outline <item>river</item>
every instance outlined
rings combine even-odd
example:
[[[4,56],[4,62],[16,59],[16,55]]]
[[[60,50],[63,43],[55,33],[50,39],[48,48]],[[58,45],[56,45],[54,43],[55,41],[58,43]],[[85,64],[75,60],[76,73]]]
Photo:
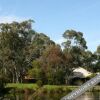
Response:
[[[34,97],[33,93],[29,93],[28,92],[24,93],[10,93],[6,95],[1,99],[0,100],[60,100],[63,95],[61,94],[56,94],[58,93],[54,94],[46,95],[48,94],[44,95],[46,94],[41,94]],[[76,99],[74,100],[100,100],[100,92],[87,92],[85,93]]]

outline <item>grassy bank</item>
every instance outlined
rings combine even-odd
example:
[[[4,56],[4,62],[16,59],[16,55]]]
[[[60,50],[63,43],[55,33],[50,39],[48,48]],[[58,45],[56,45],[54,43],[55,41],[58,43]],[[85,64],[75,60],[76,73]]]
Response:
[[[38,84],[30,84],[16,83],[8,83],[6,86],[6,88],[13,88],[21,90],[29,89],[36,90],[40,89],[37,85]],[[41,89],[45,89],[48,91],[55,90],[60,90],[58,89],[62,90],[61,89],[64,91],[70,90],[71,91],[79,87],[80,86],[73,86],[59,85],[43,85],[45,86],[41,87]],[[100,91],[100,86],[95,86],[91,89],[87,91]]]
[[[18,83],[8,83],[6,86],[6,88],[11,88],[22,89],[22,90],[27,88],[28,89],[34,89],[35,90],[39,88],[37,85],[38,84],[32,84]],[[46,88],[48,90],[52,90],[60,88],[65,89],[69,88],[70,89],[72,90],[78,87],[79,86],[73,86],[59,85],[43,85],[42,89],[43,88]]]
[[[30,84],[18,83],[8,83],[6,86],[6,88],[11,88],[22,89],[22,90],[27,88],[28,89],[32,89],[36,90],[38,88],[37,84]]]

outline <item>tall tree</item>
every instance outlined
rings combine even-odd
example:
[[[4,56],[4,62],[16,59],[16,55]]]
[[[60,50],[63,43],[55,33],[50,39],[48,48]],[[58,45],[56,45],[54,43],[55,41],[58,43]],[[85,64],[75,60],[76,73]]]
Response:
[[[64,62],[64,56],[60,47],[60,46],[53,44],[52,45],[48,45],[42,52],[43,52],[41,56],[38,58],[34,60],[33,60],[32,64],[32,68],[29,70],[28,75],[35,78],[40,80],[40,79],[44,82],[42,83],[53,84],[64,84],[65,82],[65,77]]]
[[[50,41],[50,38],[44,34],[42,33],[36,33],[34,36],[32,43],[32,45],[34,49],[32,51],[33,54],[32,55],[33,58],[31,59],[33,60],[40,57],[41,56],[43,52],[46,48],[47,47],[50,45],[55,44],[51,39]]]
[[[64,46],[64,50],[63,51],[65,56],[66,62],[65,60],[66,64],[66,68],[67,66],[66,71],[66,75],[67,79],[69,78],[70,74],[73,74],[71,73],[73,69],[73,68],[78,67],[82,67],[83,65],[83,59],[84,59],[83,55],[86,49],[87,49],[86,42],[83,36],[83,33],[82,32],[78,32],[74,30],[66,30],[63,35],[63,36],[65,40],[66,41],[61,44]],[[68,66],[69,68],[69,70],[67,70]]]
[[[95,63],[95,65],[93,69],[94,72],[100,72],[100,44],[97,48],[96,52],[94,53],[95,57],[94,65]]]
[[[12,83],[13,82],[22,82],[23,76],[24,73],[27,66],[26,55],[27,57],[27,47],[31,44],[31,40],[32,34],[35,32],[32,29],[31,25],[32,21],[30,20],[26,21],[24,21],[20,23],[16,22],[11,23],[7,23],[3,24],[5,23],[0,24],[0,58],[1,66],[0,66],[2,70],[3,73],[6,74],[10,75]]]
[[[44,69],[47,77],[48,83],[49,84],[63,84],[65,82],[65,78],[64,75],[65,77],[64,63],[64,56],[61,49],[59,45],[51,45],[47,47],[46,50],[44,50],[43,54],[40,59],[42,60],[43,63],[44,61]]]

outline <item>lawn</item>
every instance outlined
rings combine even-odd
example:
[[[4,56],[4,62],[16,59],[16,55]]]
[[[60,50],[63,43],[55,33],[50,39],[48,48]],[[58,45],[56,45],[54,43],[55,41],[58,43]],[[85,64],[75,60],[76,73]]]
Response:
[[[24,83],[9,83],[5,86],[8,88],[14,88],[23,90],[26,89],[31,89],[36,90],[40,88],[36,85],[38,84],[30,84],[26,83],[28,84]],[[41,88],[44,88],[48,90],[48,91],[51,90],[55,90],[61,88],[59,89],[69,90],[70,88],[71,91],[79,87],[80,86],[73,86],[59,85],[45,85]],[[91,89],[89,90],[92,91],[98,91],[99,90],[100,92],[100,86],[96,86]]]
[[[28,84],[24,83],[7,83],[6,87],[9,88],[14,88],[23,90],[27,88],[27,89],[31,89],[35,90],[39,88],[37,85],[38,84],[30,84],[26,83]],[[48,91],[51,90],[55,90],[60,88],[64,89],[68,89],[72,90],[78,87],[79,86],[73,86],[59,85],[43,85],[42,89],[43,88],[44,88],[48,90]]]
[[[11,88],[24,89],[28,88],[29,89],[34,89],[34,90],[38,88],[37,84],[31,84],[19,83],[9,83],[5,86]]]

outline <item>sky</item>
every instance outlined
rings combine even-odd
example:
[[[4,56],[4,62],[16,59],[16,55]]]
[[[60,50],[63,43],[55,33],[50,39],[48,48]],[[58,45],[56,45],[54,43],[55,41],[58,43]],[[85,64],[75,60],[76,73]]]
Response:
[[[32,19],[36,22],[33,25],[33,29],[37,31],[38,32],[44,33],[57,43],[61,44],[64,41],[62,35],[66,30],[71,29],[82,32],[87,42],[88,49],[92,51],[92,52],[96,51],[97,46],[100,45],[100,0],[0,0],[0,23],[4,22],[21,21],[31,19]]]

